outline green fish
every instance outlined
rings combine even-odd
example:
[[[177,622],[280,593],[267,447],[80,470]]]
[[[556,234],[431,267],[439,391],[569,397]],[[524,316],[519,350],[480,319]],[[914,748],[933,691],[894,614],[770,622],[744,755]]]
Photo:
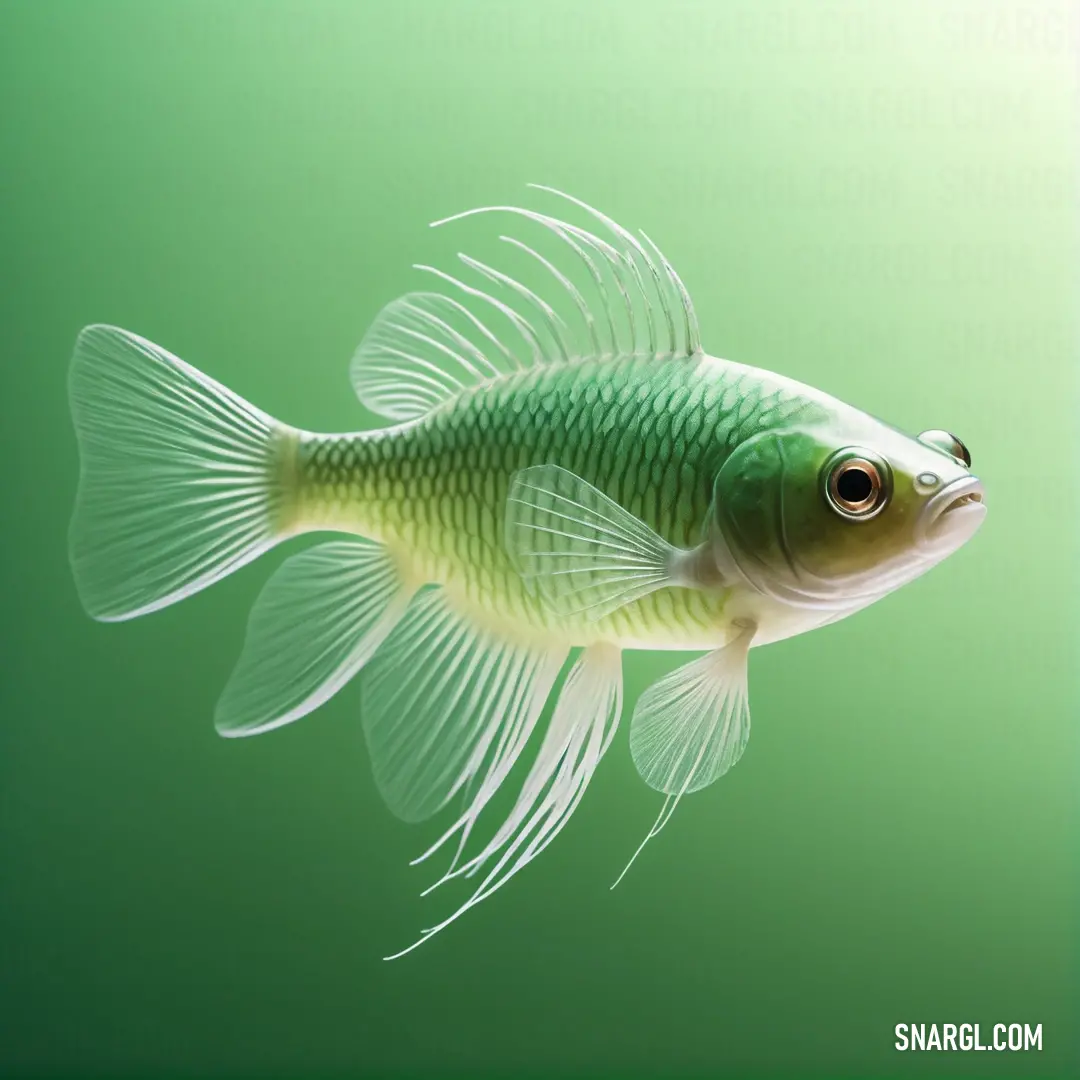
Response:
[[[399,956],[454,921],[536,857],[566,824],[612,740],[621,716],[623,650],[700,650],[705,654],[649,686],[634,706],[629,735],[631,756],[643,780],[667,798],[647,841],[665,825],[681,797],[710,785],[739,761],[749,737],[748,650],[840,620],[913,580],[967,542],[985,517],[984,493],[962,441],[938,429],[914,438],[808,385],[704,353],[690,294],[657,246],[580,201],[543,187],[585,225],[515,206],[484,207],[434,224],[478,216],[521,226],[497,241],[516,273],[460,253],[464,279],[424,265],[443,290],[408,293],[382,309],[353,356],[350,379],[361,402],[391,425],[375,431],[320,435],[282,423],[151,341],[116,327],[95,324],[79,333],[70,371],[70,401],[81,453],[81,475],[69,540],[74,578],[87,613],[107,622],[143,615],[194,594],[288,538],[321,530],[343,534],[291,555],[268,581],[253,607],[241,656],[216,709],[216,729],[227,738],[262,733],[306,715],[362,671],[362,719],[377,787],[394,814],[411,823],[427,819],[460,795],[462,811],[424,858],[453,843],[453,859],[439,882],[482,874],[469,899]],[[474,855],[465,854],[479,816],[519,760],[550,701],[550,720],[509,815]]]

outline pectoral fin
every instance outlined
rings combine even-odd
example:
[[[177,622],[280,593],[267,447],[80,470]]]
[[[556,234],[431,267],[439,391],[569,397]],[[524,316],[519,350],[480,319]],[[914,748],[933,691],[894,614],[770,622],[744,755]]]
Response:
[[[545,605],[561,616],[585,615],[593,621],[655,590],[677,583],[673,576],[680,552],[627,510],[575,474],[552,464],[522,469],[514,475],[508,497],[506,519],[506,541],[511,560],[523,578],[536,588]]]

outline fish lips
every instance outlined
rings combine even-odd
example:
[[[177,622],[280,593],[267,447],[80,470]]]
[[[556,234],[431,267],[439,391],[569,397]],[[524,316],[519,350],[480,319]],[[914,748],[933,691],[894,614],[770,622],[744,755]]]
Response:
[[[942,547],[957,547],[971,537],[981,524],[986,514],[985,492],[980,480],[973,476],[967,476],[948,484],[932,497],[925,505],[916,524],[916,539],[920,546],[938,549]]]

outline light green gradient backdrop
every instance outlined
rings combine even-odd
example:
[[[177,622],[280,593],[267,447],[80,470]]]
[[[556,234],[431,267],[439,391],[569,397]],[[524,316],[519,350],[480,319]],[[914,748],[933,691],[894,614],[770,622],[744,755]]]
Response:
[[[0,1071],[105,1074],[597,1073],[1068,1074],[1077,1066],[1076,538],[1076,100],[1065,4],[537,3],[6,3],[0,6],[0,386],[4,516],[0,781]],[[417,899],[431,873],[406,865],[441,830],[400,825],[378,803],[357,722],[355,686],[304,722],[257,740],[229,743],[214,736],[210,712],[240,646],[247,609],[281,552],[184,605],[125,626],[98,626],[81,614],[66,565],[65,534],[77,469],[64,389],[69,348],[83,323],[112,320],[160,341],[272,412],[300,425],[336,431],[368,423],[346,384],[347,356],[380,306],[421,281],[408,265],[448,257],[455,238],[427,232],[428,220],[478,204],[519,200],[529,179],[565,187],[656,238],[693,290],[709,351],[810,381],[910,430],[947,426],[967,441],[989,490],[990,517],[972,544],[929,576],[848,622],[754,653],[751,666],[754,731],[745,759],[721,784],[688,800],[616,893],[606,889],[659,809],[630,764],[625,728],[570,827],[541,861],[447,934],[399,964],[381,963],[453,898]],[[900,1020],[1044,1023],[1043,1055],[898,1055],[891,1047]],[[677,659],[637,654],[627,661],[629,699]]]

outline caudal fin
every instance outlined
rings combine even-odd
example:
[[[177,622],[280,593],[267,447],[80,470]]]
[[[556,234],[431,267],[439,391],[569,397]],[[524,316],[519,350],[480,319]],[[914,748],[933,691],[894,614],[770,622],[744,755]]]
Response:
[[[81,475],[70,532],[71,561],[78,592],[89,615],[108,622],[129,619],[183,599],[251,561],[283,537],[288,505],[288,475],[297,434],[159,346],[125,330],[96,324],[79,333],[70,369],[69,397],[81,454]]]

